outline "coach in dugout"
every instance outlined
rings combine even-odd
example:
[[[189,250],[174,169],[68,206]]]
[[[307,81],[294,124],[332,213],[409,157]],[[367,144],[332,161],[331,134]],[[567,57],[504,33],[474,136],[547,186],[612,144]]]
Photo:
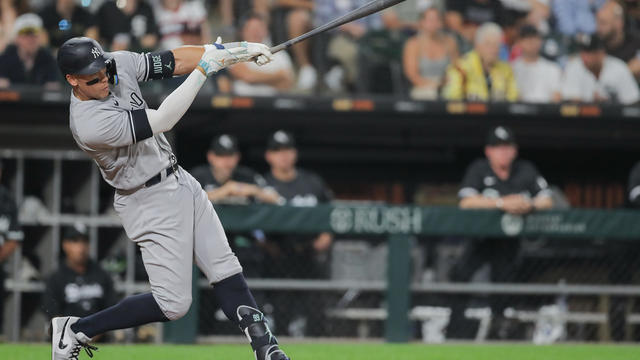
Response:
[[[4,285],[5,275],[3,269],[4,263],[15,250],[25,237],[18,223],[17,208],[15,201],[10,194],[9,190],[0,184],[0,334],[2,334],[3,327],[4,302],[5,292]],[[0,179],[2,174],[2,163],[0,160]]]
[[[460,199],[459,206],[463,209],[499,209],[514,215],[525,214],[532,211],[551,208],[553,204],[551,191],[546,181],[531,162],[517,158],[518,150],[515,137],[512,131],[504,126],[496,126],[488,135],[485,150],[485,157],[474,161],[468,168],[464,177],[458,194]],[[483,239],[474,239],[469,245],[466,252],[453,270],[452,277],[454,281],[468,282],[476,271],[486,263],[490,266],[490,282],[512,282],[517,280],[515,261],[521,244],[518,239],[508,238],[485,238]],[[494,314],[500,314],[503,307],[492,298],[491,305]],[[452,326],[461,311],[454,311]]]

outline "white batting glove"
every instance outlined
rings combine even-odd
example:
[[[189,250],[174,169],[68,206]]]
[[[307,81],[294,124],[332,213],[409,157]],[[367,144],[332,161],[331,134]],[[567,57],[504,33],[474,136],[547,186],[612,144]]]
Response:
[[[255,60],[258,65],[263,65],[271,61],[273,56],[266,45],[255,43],[241,42],[222,44],[219,36],[215,43],[204,45],[205,51],[198,65],[202,67],[207,75],[213,74],[224,68],[240,62]]]

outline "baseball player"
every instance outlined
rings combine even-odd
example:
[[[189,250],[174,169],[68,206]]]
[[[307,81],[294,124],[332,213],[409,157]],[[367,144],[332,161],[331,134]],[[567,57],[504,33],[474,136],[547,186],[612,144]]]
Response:
[[[201,186],[191,175],[180,167],[163,132],[171,130],[184,114],[209,76],[234,63],[253,60],[261,65],[270,62],[272,55],[264,44],[246,42],[222,44],[219,38],[215,44],[180,47],[169,51],[141,54],[124,51],[105,53],[97,42],[88,38],[72,38],[61,46],[57,55],[59,68],[72,88],[70,100],[70,129],[78,146],[92,157],[99,167],[104,180],[115,188],[114,205],[128,236],[140,247],[152,292],[132,296],[109,308],[82,318],[66,316],[52,319],[52,360],[77,359],[83,347],[91,358],[96,347],[89,344],[92,337],[111,330],[132,327],[152,322],[176,320],[185,315],[191,304],[192,264],[194,260],[212,285],[219,304],[227,317],[239,326],[249,340],[257,360],[289,360],[270,331],[249,290],[242,274],[242,267],[230,248],[219,219]],[[185,81],[167,97],[157,109],[149,109],[141,94],[138,82],[172,77],[187,74]]]

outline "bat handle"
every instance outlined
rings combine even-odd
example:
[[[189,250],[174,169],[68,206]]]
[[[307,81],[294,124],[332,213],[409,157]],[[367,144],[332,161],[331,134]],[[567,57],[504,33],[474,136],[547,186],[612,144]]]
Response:
[[[293,45],[288,41],[272,47],[271,46],[270,51],[273,55],[274,54],[286,48],[291,45]]]

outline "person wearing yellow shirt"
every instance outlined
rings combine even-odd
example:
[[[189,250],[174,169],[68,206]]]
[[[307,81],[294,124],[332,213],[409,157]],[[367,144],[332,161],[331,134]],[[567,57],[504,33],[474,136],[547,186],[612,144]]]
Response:
[[[443,97],[449,100],[509,101],[516,101],[518,97],[517,85],[510,64],[499,60],[499,54],[503,33],[500,27],[494,23],[485,23],[478,30],[475,36],[474,49],[448,68],[447,73],[447,82],[443,90]]]

